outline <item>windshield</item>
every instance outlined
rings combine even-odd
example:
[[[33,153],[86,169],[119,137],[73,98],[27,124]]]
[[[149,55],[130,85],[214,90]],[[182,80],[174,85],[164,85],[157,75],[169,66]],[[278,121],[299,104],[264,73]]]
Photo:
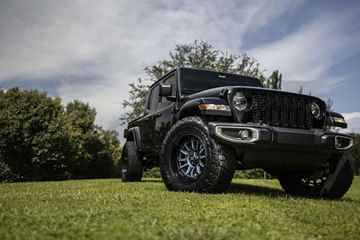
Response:
[[[202,91],[208,89],[226,86],[244,86],[259,87],[263,87],[259,79],[254,78],[235,74],[216,72],[203,70],[191,69],[181,69],[181,83],[182,95],[186,95],[192,93]]]

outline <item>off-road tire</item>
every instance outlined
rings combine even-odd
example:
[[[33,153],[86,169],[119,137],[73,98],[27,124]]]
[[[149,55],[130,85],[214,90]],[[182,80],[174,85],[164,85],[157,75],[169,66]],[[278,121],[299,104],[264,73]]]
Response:
[[[320,198],[320,197],[328,199],[338,199],[342,197],[349,189],[352,183],[354,176],[354,170],[353,165],[351,161],[351,156],[348,154],[341,155],[335,155],[330,158],[330,172],[334,172],[337,165],[341,159],[345,160],[344,164],[335,180],[330,192],[327,192],[325,195],[321,196],[321,191],[324,184],[316,187],[312,186],[308,186],[301,181],[301,174],[294,172],[289,172],[283,173],[278,176],[279,181],[283,189],[289,194],[313,198]]]
[[[124,146],[122,151],[121,166],[121,177],[123,182],[136,182],[141,181],[142,176],[143,172],[143,165],[141,160],[138,155],[135,144],[133,141],[127,141]]]
[[[224,145],[221,145],[209,136],[207,125],[200,117],[187,117],[174,124],[173,126],[168,132],[163,140],[162,147],[160,154],[160,166],[162,178],[168,190],[173,191],[182,191],[208,193],[220,193],[225,192],[233,177],[235,168],[235,164],[234,164],[236,157],[232,149]],[[177,160],[176,155],[180,148],[181,142],[182,140],[190,136],[194,136],[201,141],[206,154],[205,165],[202,172],[197,179],[185,179],[179,172],[179,168],[177,168],[175,163]]]

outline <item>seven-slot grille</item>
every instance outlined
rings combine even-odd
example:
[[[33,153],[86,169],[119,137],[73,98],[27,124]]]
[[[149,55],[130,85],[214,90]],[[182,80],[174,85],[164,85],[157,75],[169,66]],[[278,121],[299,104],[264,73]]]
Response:
[[[311,109],[311,99],[299,96],[294,95],[290,95],[275,93],[252,93],[251,98],[253,103],[252,106],[252,118],[253,122],[262,123],[268,124],[272,126],[292,128],[307,129],[314,128],[314,120],[312,116]]]

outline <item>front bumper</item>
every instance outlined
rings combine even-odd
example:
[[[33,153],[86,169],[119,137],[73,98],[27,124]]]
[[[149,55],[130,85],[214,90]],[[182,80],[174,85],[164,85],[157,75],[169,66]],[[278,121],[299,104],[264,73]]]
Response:
[[[274,127],[265,124],[261,125],[256,123],[250,124],[233,123],[211,122],[208,124],[210,135],[213,137],[227,144],[237,146],[251,147],[253,145],[263,146],[266,145],[275,148],[281,148],[285,147],[289,149],[304,150],[318,150],[325,149],[323,150],[344,151],[349,149],[353,146],[354,142],[352,137],[348,135],[335,132],[327,131],[320,129],[298,129]],[[247,131],[246,138],[241,135],[241,131]]]
[[[208,125],[210,135],[214,138],[233,148],[237,156],[237,169],[242,169],[261,168],[265,169],[273,174],[278,172],[291,170],[296,171],[303,171],[319,169],[334,154],[341,154],[352,147],[353,143],[353,138],[349,135],[317,129],[308,129],[310,130],[273,127],[265,124],[247,123],[248,124],[234,123],[210,122]],[[248,134],[242,135],[241,131],[248,130]]]

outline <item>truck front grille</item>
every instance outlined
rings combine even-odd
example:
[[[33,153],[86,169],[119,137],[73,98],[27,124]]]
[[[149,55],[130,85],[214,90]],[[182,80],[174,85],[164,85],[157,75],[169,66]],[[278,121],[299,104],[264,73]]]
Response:
[[[280,94],[278,93],[252,93],[251,96],[252,102],[253,100],[251,113],[253,122],[260,123],[268,124],[272,126],[290,128],[308,129],[312,128],[321,127],[321,123],[315,122],[311,112],[311,100],[307,97],[303,97],[295,95]]]

